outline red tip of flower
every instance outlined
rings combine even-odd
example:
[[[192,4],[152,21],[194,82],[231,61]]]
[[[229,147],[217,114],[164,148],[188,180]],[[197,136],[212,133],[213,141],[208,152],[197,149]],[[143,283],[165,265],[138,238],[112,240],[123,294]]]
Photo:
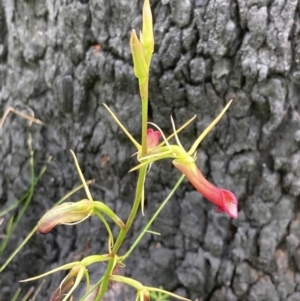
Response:
[[[236,197],[233,193],[229,191],[224,189],[220,189],[224,197],[222,209],[232,218],[235,218],[235,220],[238,216],[238,202]]]
[[[155,131],[151,128],[147,130],[147,149],[149,150],[155,147],[159,144],[159,140],[161,136],[161,133],[159,131]]]

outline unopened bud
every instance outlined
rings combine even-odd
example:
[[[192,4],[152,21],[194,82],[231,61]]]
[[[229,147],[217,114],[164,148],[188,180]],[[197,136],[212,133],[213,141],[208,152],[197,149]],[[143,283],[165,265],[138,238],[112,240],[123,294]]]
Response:
[[[142,45],[143,45],[146,51],[148,56],[150,57],[154,50],[154,44],[153,25],[152,14],[150,5],[149,0],[145,0],[144,2],[143,9],[143,26],[141,38]]]
[[[147,78],[148,74],[148,68],[145,60],[143,47],[136,34],[135,30],[133,30],[131,36],[130,41],[130,45],[133,59],[134,67],[134,73],[135,75],[138,79],[140,84],[145,82]]]
[[[78,202],[72,202],[64,203],[49,210],[39,221],[37,227],[37,233],[41,233],[45,234],[52,230],[52,228],[58,225],[63,224],[67,224],[78,223],[84,220],[93,214],[94,206],[93,202],[86,199]]]

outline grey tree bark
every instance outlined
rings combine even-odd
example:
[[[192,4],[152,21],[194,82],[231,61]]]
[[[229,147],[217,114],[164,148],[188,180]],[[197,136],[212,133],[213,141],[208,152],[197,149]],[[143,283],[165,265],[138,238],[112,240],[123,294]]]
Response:
[[[214,213],[212,205],[198,194],[186,180],[155,223],[152,230],[160,232],[161,236],[146,235],[141,244],[128,261],[124,271],[144,283],[163,287],[200,301],[238,300],[257,301],[300,300],[300,223],[299,219],[300,169],[300,131],[299,103],[300,81],[300,31],[299,2],[295,0],[152,0],[155,25],[155,52],[152,63],[150,86],[150,118],[166,132],[171,132],[169,116],[173,115],[178,126],[197,113],[197,121],[179,137],[187,148],[230,99],[234,101],[228,113],[201,145],[198,152],[197,163],[208,178],[217,185],[232,190],[239,198],[239,219],[231,220],[223,214]],[[36,190],[33,201],[10,243],[5,257],[13,250],[33,227],[41,215],[66,193],[80,183],[69,150],[75,150],[86,179],[95,178],[97,183],[91,188],[94,198],[103,200],[126,221],[131,206],[136,176],[127,172],[137,162],[131,156],[135,150],[101,104],[108,104],[118,115],[132,134],[138,138],[140,130],[140,101],[129,48],[129,36],[132,28],[141,29],[141,1],[110,0],[0,0],[0,113],[10,105],[24,112],[32,111],[46,126],[32,125],[11,114],[0,133],[0,207],[10,206],[30,184],[29,155],[27,144],[28,132],[32,132],[36,171],[52,156],[46,172]],[[35,235],[24,249],[0,276],[0,301],[8,301],[19,286],[25,291],[32,284],[18,284],[19,280],[34,276],[78,257],[84,251],[85,255],[103,252],[106,247],[105,229],[95,217],[76,226],[60,226],[45,236]],[[146,215],[139,217],[123,247],[125,251],[177,180],[180,174],[168,163],[153,165],[147,181]],[[47,300],[64,276],[61,272],[48,278],[36,300]],[[90,269],[94,279],[100,276],[106,266],[99,265]],[[71,198],[78,201],[83,194]]]

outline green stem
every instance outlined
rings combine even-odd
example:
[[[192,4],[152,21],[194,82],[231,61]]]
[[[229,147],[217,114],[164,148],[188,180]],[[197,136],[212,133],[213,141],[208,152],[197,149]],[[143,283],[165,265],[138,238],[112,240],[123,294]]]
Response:
[[[144,188],[144,181],[146,174],[147,170],[147,166],[145,166],[140,169],[139,174],[136,191],[134,203],[126,224],[125,228],[120,230],[119,234],[116,241],[111,254],[113,258],[109,260],[108,266],[104,275],[100,290],[95,301],[99,301],[107,290],[109,282],[109,278],[114,268],[116,263],[115,256],[122,244],[128,232],[131,227],[137,213],[139,207],[143,192]]]
[[[115,255],[119,249],[128,232],[131,227],[137,213],[139,207],[143,192],[144,188],[144,180],[146,175],[147,167],[148,166],[143,166],[140,170],[138,179],[137,186],[134,203],[131,211],[127,221],[125,229],[121,229],[121,230],[114,246],[112,252],[113,255]]]
[[[107,222],[100,212],[97,210],[96,209],[95,213],[104,224],[107,230],[108,234],[110,238],[109,242],[108,243],[108,251],[111,252],[110,244],[114,245],[114,238],[111,230]]]
[[[170,199],[174,194],[177,189],[183,180],[185,176],[183,174],[179,179],[176,184],[167,197],[164,201],[156,211],[143,230],[137,238],[126,254],[122,256],[122,262],[128,258],[132,252],[136,247],[152,224],[164,207]]]
[[[142,99],[142,148],[141,157],[145,156],[147,152],[147,131],[148,113],[148,99]],[[148,77],[147,79],[147,87],[148,85]],[[147,89],[148,91],[148,88]]]
[[[112,273],[115,266],[116,262],[115,258],[112,258],[109,262],[105,273],[103,277],[103,280],[100,289],[96,298],[94,301],[100,301],[104,295],[107,290],[108,285],[110,280],[109,279],[110,274]]]
[[[88,296],[96,289],[97,289],[97,288],[101,283],[103,281],[104,277],[102,277],[96,284],[95,283],[91,289],[90,287],[90,290],[85,293],[85,295],[78,301],[85,301]]]
[[[99,301],[107,290],[109,282],[109,278],[115,266],[116,262],[115,257],[125,238],[127,234],[130,229],[135,218],[143,196],[145,179],[148,165],[145,165],[140,168],[135,196],[134,203],[124,229],[121,229],[118,236],[114,246],[113,247],[111,254],[113,258],[109,262],[101,286],[101,288],[95,300],[95,301]],[[145,156],[147,152],[147,132],[148,110],[148,97],[145,97],[142,101],[142,144],[141,157]],[[148,77],[146,82],[147,91],[148,93]]]
[[[126,226],[120,218],[115,214],[113,210],[111,210],[108,206],[103,203],[99,201],[93,201],[94,207],[95,208],[100,212],[105,214],[115,222],[117,226],[121,228],[121,229],[126,227]]]

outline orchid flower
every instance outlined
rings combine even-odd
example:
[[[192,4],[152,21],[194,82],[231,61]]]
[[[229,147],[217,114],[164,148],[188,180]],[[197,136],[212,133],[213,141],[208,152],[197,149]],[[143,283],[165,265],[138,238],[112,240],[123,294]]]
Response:
[[[142,157],[139,154],[141,147],[128,132],[113,113],[111,110],[106,107],[129,138],[136,146],[138,150],[138,159],[141,163],[130,171],[136,170],[145,165],[151,164],[156,161],[163,159],[173,159],[172,164],[184,174],[195,188],[206,198],[216,205],[216,211],[223,212],[223,211],[233,218],[237,218],[238,212],[238,202],[234,194],[227,190],[218,188],[209,182],[207,180],[195,164],[195,154],[198,147],[201,142],[205,137],[220,120],[228,109],[232,101],[230,101],[221,112],[197,139],[188,151],[185,151],[178,138],[177,134],[180,130],[176,130],[172,117],[171,120],[174,132],[172,136],[174,136],[178,145],[171,145],[168,141],[170,137],[166,138],[161,130],[155,124],[151,124],[158,128],[164,140],[162,143],[148,150],[146,156]],[[191,121],[189,121],[183,126],[185,126]]]
[[[229,107],[232,101],[230,101],[216,118],[205,130],[199,137],[192,146],[189,151],[185,151],[178,138],[177,133],[175,136],[177,145],[169,145],[166,140],[166,146],[156,148],[145,157],[140,159],[140,161],[149,163],[163,158],[173,158],[172,164],[182,172],[196,189],[198,191],[209,200],[216,205],[216,212],[224,212],[233,218],[237,218],[238,214],[238,202],[235,195],[231,192],[225,189],[218,188],[208,181],[203,175],[195,163],[195,153],[198,146],[204,138],[219,121],[223,116]],[[171,120],[175,134],[176,131],[172,117]],[[142,163],[138,166],[141,166],[145,163]]]
[[[108,206],[101,202],[97,201],[92,201],[86,199],[76,202],[68,202],[52,208],[44,214],[37,224],[37,233],[45,234],[51,231],[55,226],[63,224],[66,225],[73,225],[82,222],[91,216],[98,213],[99,211],[104,213],[114,221],[120,228],[124,228],[126,226],[122,221]]]
[[[41,233],[45,234],[51,231],[56,225],[65,224],[74,224],[82,222],[90,216],[94,214],[93,209],[93,204],[88,200],[83,200],[76,202],[70,202],[64,203],[58,206],[54,207],[44,214],[37,224],[37,233]]]
[[[37,233],[41,233],[45,234],[52,230],[56,226],[62,224],[69,225],[73,225],[81,222],[85,220],[96,213],[106,225],[105,221],[102,217],[101,213],[105,214],[110,218],[121,228],[125,228],[125,225],[119,217],[106,205],[102,202],[98,201],[94,201],[92,197],[79,165],[76,157],[73,151],[71,151],[76,167],[85,189],[87,197],[87,199],[84,199],[77,202],[68,202],[54,207],[44,214],[37,224]]]

